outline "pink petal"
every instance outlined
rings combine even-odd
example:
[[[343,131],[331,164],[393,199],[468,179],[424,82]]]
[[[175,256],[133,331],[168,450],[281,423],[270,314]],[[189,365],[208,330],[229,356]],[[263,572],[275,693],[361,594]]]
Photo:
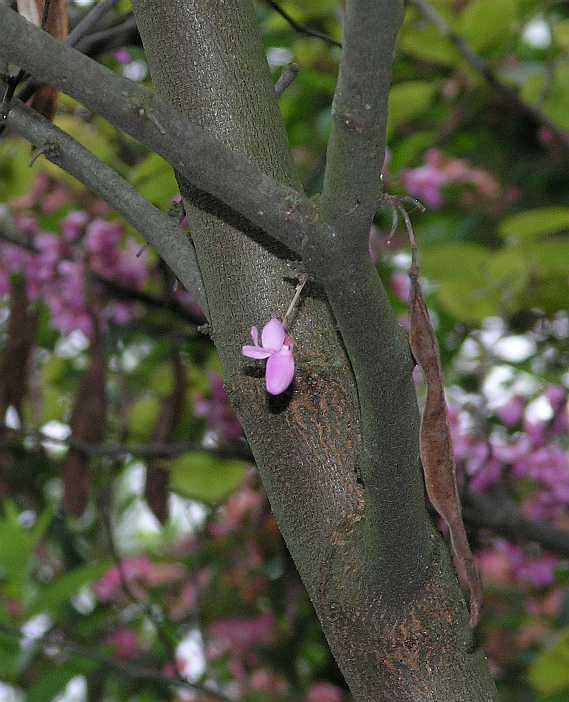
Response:
[[[259,346],[259,335],[258,328],[254,325],[251,329],[251,335],[253,342],[255,346]]]
[[[261,341],[263,348],[274,351],[280,351],[284,342],[286,334],[283,323],[279,319],[273,318],[265,325],[262,331]]]
[[[271,355],[271,351],[266,351],[258,346],[246,345],[242,347],[242,354],[247,357],[255,359],[263,359],[267,358]]]
[[[278,395],[285,391],[293,381],[295,369],[294,357],[290,350],[285,349],[277,353],[272,354],[267,362],[266,369],[266,388],[269,393],[273,395]]]

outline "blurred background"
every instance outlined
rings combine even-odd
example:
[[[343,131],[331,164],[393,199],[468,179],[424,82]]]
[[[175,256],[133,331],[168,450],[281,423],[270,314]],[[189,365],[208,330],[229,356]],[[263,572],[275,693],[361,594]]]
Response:
[[[32,152],[28,144],[5,132],[0,140],[0,696],[1,702],[151,702],[162,700],[350,702],[275,523],[223,387],[219,360],[208,337],[199,331],[204,315],[134,231],[71,177]],[[504,702],[569,702],[569,426],[567,410],[569,375],[569,3],[563,0],[409,0],[395,65],[383,183],[387,192],[419,198],[427,212],[409,209],[418,236],[425,287],[443,356],[454,443],[468,529],[487,591],[480,635]],[[299,74],[280,100],[294,158],[309,195],[320,190],[340,48],[343,3],[336,0],[258,0],[257,9],[275,82],[294,60]],[[55,122],[128,179],[142,194],[189,229],[169,165],[66,96],[61,96]],[[119,0],[78,47],[133,81],[150,82],[128,0]],[[407,310],[409,252],[404,231],[390,236],[392,212],[380,211],[370,232],[370,251],[404,326]],[[76,0],[69,7],[72,25],[96,3]]]

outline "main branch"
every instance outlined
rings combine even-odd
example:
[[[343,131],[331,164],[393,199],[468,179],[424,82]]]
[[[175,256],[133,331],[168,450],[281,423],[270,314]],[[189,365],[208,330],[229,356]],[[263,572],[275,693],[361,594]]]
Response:
[[[41,82],[55,87],[70,95],[94,112],[99,113],[114,125],[159,154],[196,187],[214,196],[293,251],[300,252],[303,239],[318,223],[318,214],[314,206],[295,189],[278,183],[240,154],[225,147],[203,129],[185,119],[173,107],[133,81],[123,78],[77,51],[67,47],[32,25],[14,11],[0,3],[0,24],[1,28],[0,56],[20,66]]]

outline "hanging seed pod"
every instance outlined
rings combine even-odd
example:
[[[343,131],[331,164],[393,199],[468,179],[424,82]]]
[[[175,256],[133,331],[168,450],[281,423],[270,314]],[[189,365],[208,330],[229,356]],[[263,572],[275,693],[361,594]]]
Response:
[[[410,346],[415,360],[424,373],[427,392],[422,416],[420,434],[420,452],[427,494],[432,505],[448,526],[454,565],[463,588],[469,593],[470,605],[470,622],[473,627],[479,622],[482,599],[482,588],[463,522],[447,408],[444,391],[444,381],[438,344],[424,299],[420,283],[416,241],[412,225],[406,210],[400,208],[411,241],[412,262],[409,274],[411,283],[410,304]]]
[[[179,352],[176,348],[173,352],[172,365],[174,373],[174,388],[171,394],[163,400],[159,417],[157,421],[153,435],[153,444],[165,444],[171,441],[184,409],[186,397],[186,376],[184,366]],[[145,490],[145,498],[150,508],[161,523],[165,523],[169,516],[169,471],[163,459],[155,458],[148,461],[147,468]]]
[[[107,405],[106,386],[106,361],[104,337],[95,322],[96,332],[90,348],[90,365],[81,380],[70,423],[73,441],[88,446],[99,445],[105,438]],[[79,518],[84,512],[88,504],[91,488],[90,458],[88,452],[77,447],[70,449],[63,468],[64,492],[64,505],[67,513]]]

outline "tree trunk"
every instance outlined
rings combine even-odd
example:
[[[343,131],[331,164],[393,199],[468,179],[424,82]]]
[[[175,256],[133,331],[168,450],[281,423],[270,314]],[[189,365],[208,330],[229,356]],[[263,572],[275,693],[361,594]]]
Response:
[[[467,612],[445,545],[431,524],[424,503],[420,466],[415,446],[404,447],[405,476],[398,496],[397,485],[384,485],[383,495],[396,495],[405,531],[388,516],[383,524],[368,518],[366,489],[358,483],[357,464],[361,442],[358,402],[353,374],[324,295],[318,285],[310,284],[291,330],[296,342],[297,372],[294,387],[282,396],[267,396],[260,368],[246,363],[239,352],[253,325],[262,325],[273,317],[282,317],[293,294],[295,281],[288,252],[271,244],[247,222],[208,195],[183,182],[181,186],[207,295],[213,338],[224,365],[226,387],[249,440],[274,513],[321,622],[331,649],[357,702],[439,700],[477,702],[495,699],[495,689],[482,653],[474,650]],[[298,187],[291,165],[286,136],[260,38],[252,0],[135,0],[135,13],[157,91],[189,119],[201,125],[232,149],[239,151],[280,182]],[[374,529],[401,534],[401,550],[396,559],[386,559]],[[418,427],[416,403],[410,403],[407,426]],[[381,564],[398,560],[402,565],[390,572]],[[405,377],[405,388],[408,395],[412,378]],[[398,346],[392,339],[377,342]],[[405,539],[418,545],[407,549]]]

